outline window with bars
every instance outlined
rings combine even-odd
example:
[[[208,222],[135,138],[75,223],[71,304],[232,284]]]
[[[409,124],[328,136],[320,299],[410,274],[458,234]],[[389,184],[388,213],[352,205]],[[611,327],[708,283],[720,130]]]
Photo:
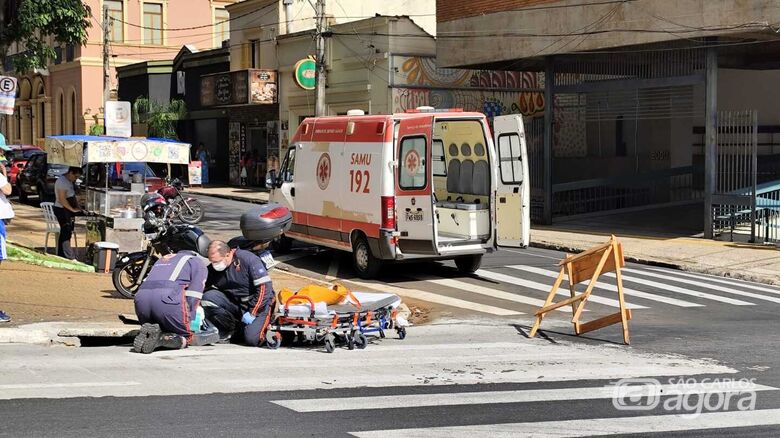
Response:
[[[108,14],[110,26],[109,40],[118,43],[124,42],[123,22],[123,0],[104,0],[104,4],[108,9]]]
[[[222,42],[230,38],[230,31],[229,12],[224,8],[216,8],[214,11],[214,46],[218,48],[222,46]]]
[[[149,45],[163,45],[162,13],[163,5],[158,3],[143,3],[143,23],[144,27],[143,32],[143,43]]]

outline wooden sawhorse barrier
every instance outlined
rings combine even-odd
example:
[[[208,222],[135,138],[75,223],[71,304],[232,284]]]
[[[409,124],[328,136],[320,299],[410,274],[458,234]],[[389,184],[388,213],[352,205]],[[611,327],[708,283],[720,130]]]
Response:
[[[568,256],[557,264],[562,268],[545,302],[544,306],[535,313],[536,319],[529,336],[534,338],[545,315],[551,311],[567,305],[571,305],[573,315],[572,321],[576,335],[579,335],[618,323],[622,323],[624,344],[630,344],[628,322],[632,317],[631,310],[627,309],[624,298],[621,269],[625,263],[621,244],[613,234],[607,243],[587,250],[578,254]],[[619,312],[585,323],[580,324],[579,320],[586,303],[592,292],[599,276],[613,271],[615,272],[619,305]],[[553,304],[553,299],[562,283],[564,276],[568,276],[569,289],[571,297]],[[576,295],[574,285],[589,279],[591,280],[583,294]]]

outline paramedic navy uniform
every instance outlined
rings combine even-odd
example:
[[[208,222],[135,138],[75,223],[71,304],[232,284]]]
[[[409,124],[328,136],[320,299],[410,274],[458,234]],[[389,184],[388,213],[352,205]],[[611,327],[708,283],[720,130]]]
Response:
[[[202,297],[208,271],[205,261],[192,251],[182,251],[173,255],[167,255],[157,261],[135,295],[135,311],[141,324],[148,323],[159,324],[162,331],[179,335],[187,338],[188,342],[192,340],[192,333],[189,322],[196,318],[196,312]]]
[[[242,327],[245,343],[258,347],[264,340],[265,332],[270,321],[274,296],[271,280],[261,259],[249,251],[237,249],[230,265],[223,271],[216,271],[210,265],[207,290],[204,294],[202,304],[207,320],[217,327],[222,338],[234,332],[238,327]]]

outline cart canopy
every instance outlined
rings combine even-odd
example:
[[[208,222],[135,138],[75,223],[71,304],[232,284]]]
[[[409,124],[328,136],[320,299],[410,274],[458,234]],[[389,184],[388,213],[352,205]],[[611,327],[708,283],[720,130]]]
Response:
[[[126,138],[102,136],[74,135],[63,135],[61,136],[50,136],[45,139],[44,150],[48,155],[46,160],[50,163],[80,167],[88,163],[135,162],[167,163],[172,164],[188,164],[190,156],[190,144],[165,139],[151,138]]]

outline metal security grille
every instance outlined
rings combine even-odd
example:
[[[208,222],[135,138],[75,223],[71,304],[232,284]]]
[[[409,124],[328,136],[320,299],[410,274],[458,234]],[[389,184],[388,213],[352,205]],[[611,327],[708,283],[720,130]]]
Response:
[[[757,234],[756,226],[760,214],[768,213],[758,209],[757,200],[757,141],[758,127],[756,111],[720,111],[717,115],[717,132],[715,173],[715,189],[712,199],[713,229],[714,235],[728,232],[732,242],[735,234],[748,235],[750,243],[756,240]],[[771,215],[766,216],[767,221]]]
[[[543,220],[544,193],[544,120],[542,117],[531,118],[524,117],[524,124],[528,157],[529,163],[531,202],[531,220],[537,222]]]

